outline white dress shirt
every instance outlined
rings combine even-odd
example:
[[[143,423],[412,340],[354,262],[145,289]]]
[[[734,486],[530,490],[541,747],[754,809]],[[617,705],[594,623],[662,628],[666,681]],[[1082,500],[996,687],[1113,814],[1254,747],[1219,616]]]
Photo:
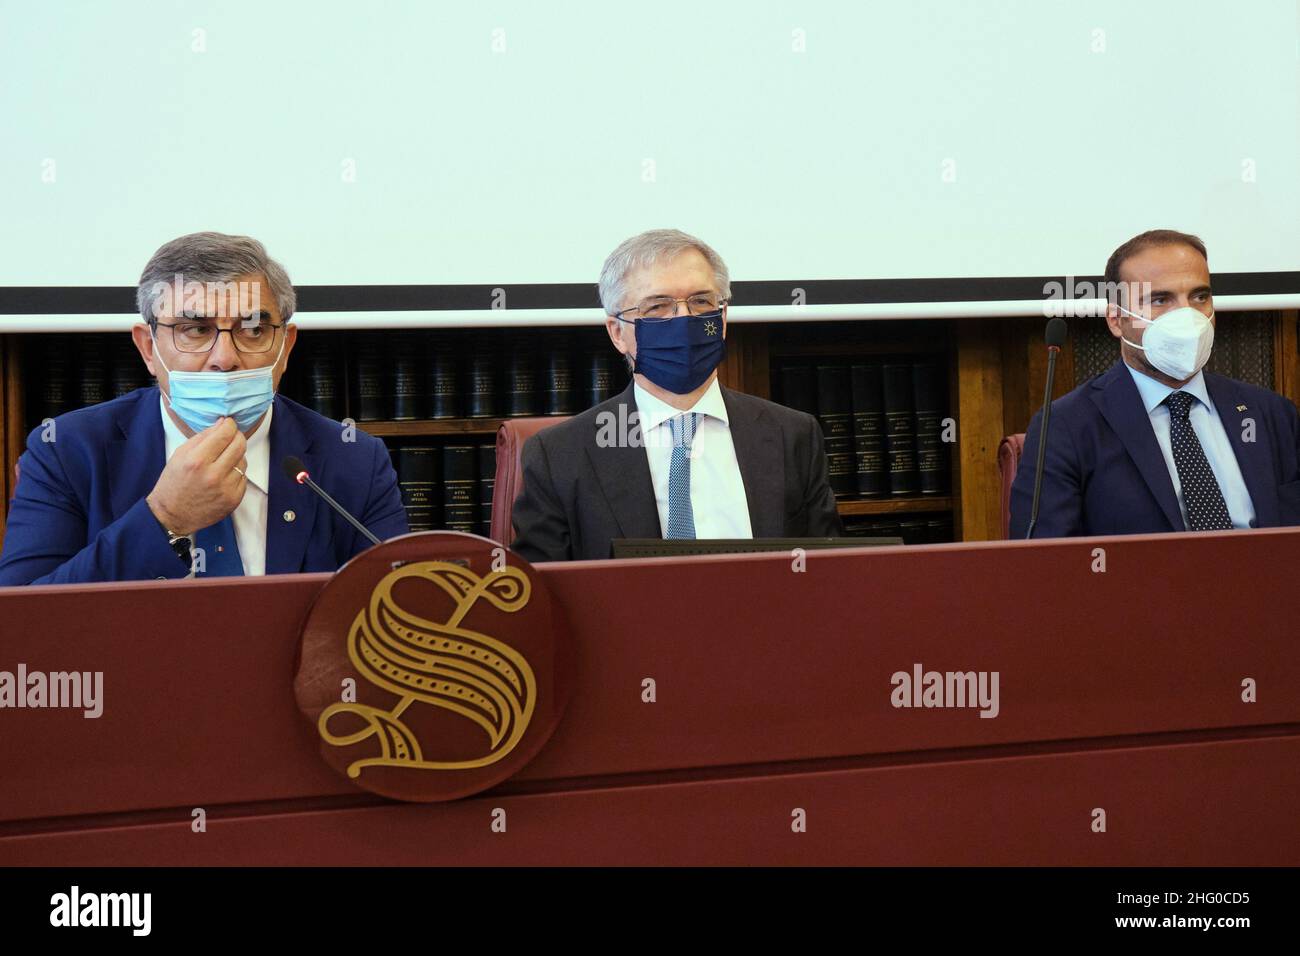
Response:
[[[1250,528],[1256,514],[1233,448],[1222,421],[1208,394],[1202,371],[1198,373],[1180,389],[1196,398],[1189,408],[1189,422],[1201,445],[1224,498],[1233,528]],[[1171,478],[1185,527],[1190,527],[1172,447],[1170,408],[1163,403],[1166,397],[1176,390],[1127,365],[1142,399]]]
[[[246,576],[265,575],[270,453],[269,444],[269,431],[274,405],[271,405],[253,434],[247,437],[245,476],[247,480],[245,494],[232,515],[236,539]],[[167,461],[187,439],[167,413],[164,399],[160,398],[160,410],[165,436],[165,453]]]
[[[729,425],[728,414],[716,376],[710,386],[691,409],[683,410],[672,407],[649,393],[638,384],[633,385],[642,439],[645,445],[662,533],[667,533],[669,514],[668,481],[673,439],[669,419],[692,411],[700,414],[691,446],[691,500],[696,538],[753,538],[746,494]]]

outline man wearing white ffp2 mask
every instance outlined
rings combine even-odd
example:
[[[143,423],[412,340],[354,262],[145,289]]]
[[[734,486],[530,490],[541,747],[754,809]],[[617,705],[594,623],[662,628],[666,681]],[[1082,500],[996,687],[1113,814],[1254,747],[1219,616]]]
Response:
[[[1198,373],[1209,360],[1214,340],[1214,315],[1212,310],[1208,316],[1192,306],[1179,307],[1160,315],[1158,324],[1119,305],[1114,307],[1133,318],[1133,328],[1145,328],[1144,345],[1122,337],[1123,343],[1142,352],[1148,367],[1175,381],[1186,382]]]
[[[1130,239],[1112,254],[1105,273],[1107,288],[1118,292],[1124,304],[1111,304],[1106,314],[1109,331],[1119,341],[1120,362],[1055,402],[1044,460],[1042,498],[1034,537],[1223,530],[1300,524],[1300,418],[1293,403],[1263,388],[1204,371],[1214,345],[1215,315],[1205,246],[1197,237],[1170,230],[1154,230]],[[1031,506],[1034,476],[1034,468],[1020,468],[1011,495],[1011,537],[1024,537]],[[1022,461],[1036,461],[1040,419],[1036,416],[1027,432]]]

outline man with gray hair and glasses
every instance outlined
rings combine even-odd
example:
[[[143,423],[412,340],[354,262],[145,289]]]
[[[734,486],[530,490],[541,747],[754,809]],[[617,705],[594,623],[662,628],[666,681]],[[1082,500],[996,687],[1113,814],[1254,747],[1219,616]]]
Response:
[[[178,237],[160,248],[145,267],[136,294],[142,321],[132,328],[134,343],[157,384],[106,403],[64,414],[29,435],[0,560],[0,586],[332,571],[369,545],[347,522],[283,471],[282,460],[294,455],[339,502],[382,540],[409,530],[391,460],[382,440],[335,423],[275,393],[298,334],[292,323],[296,295],[284,268],[253,238],[206,232]]]
[[[598,286],[609,336],[634,375],[625,392],[527,440],[522,453],[523,488],[511,511],[516,537],[511,548],[532,561],[609,558],[614,538],[671,538],[838,537],[843,529],[829,484],[822,431],[813,416],[720,386],[716,371],[724,355],[730,281],[726,264],[709,245],[676,229],[659,229],[627,239],[606,259]]]

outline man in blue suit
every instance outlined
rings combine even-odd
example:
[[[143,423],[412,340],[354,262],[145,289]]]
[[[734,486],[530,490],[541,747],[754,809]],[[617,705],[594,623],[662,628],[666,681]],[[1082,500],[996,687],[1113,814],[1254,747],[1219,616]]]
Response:
[[[141,277],[136,300],[145,321],[132,329],[134,341],[158,385],[45,422],[29,435],[0,561],[0,586],[334,571],[369,543],[313,493],[290,478],[280,465],[286,456],[298,456],[315,479],[380,539],[408,532],[396,476],[381,440],[331,421],[275,393],[296,339],[294,290],[284,270],[255,239],[200,232],[171,241],[157,251]]]
[[[1213,345],[1214,313],[1206,249],[1198,237],[1170,230],[1154,230],[1130,239],[1110,256],[1105,275],[1107,287],[1122,294],[1108,306],[1107,320],[1111,333],[1120,340],[1121,362],[1053,403],[1035,538],[1249,528],[1300,525],[1300,419],[1292,402],[1268,390],[1203,371]],[[1041,413],[1030,424],[1011,496],[1011,538],[1024,538],[1029,524]]]

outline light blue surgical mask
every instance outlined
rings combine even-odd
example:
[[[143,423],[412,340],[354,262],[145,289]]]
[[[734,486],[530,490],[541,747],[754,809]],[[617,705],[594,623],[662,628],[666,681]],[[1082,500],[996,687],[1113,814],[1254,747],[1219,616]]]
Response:
[[[227,372],[194,372],[169,370],[162,360],[155,340],[155,357],[168,375],[168,391],[163,393],[170,407],[181,420],[196,433],[214,425],[223,417],[232,417],[241,431],[248,431],[271,406],[274,396],[273,372],[283,353],[283,338],[275,362],[265,367]]]

